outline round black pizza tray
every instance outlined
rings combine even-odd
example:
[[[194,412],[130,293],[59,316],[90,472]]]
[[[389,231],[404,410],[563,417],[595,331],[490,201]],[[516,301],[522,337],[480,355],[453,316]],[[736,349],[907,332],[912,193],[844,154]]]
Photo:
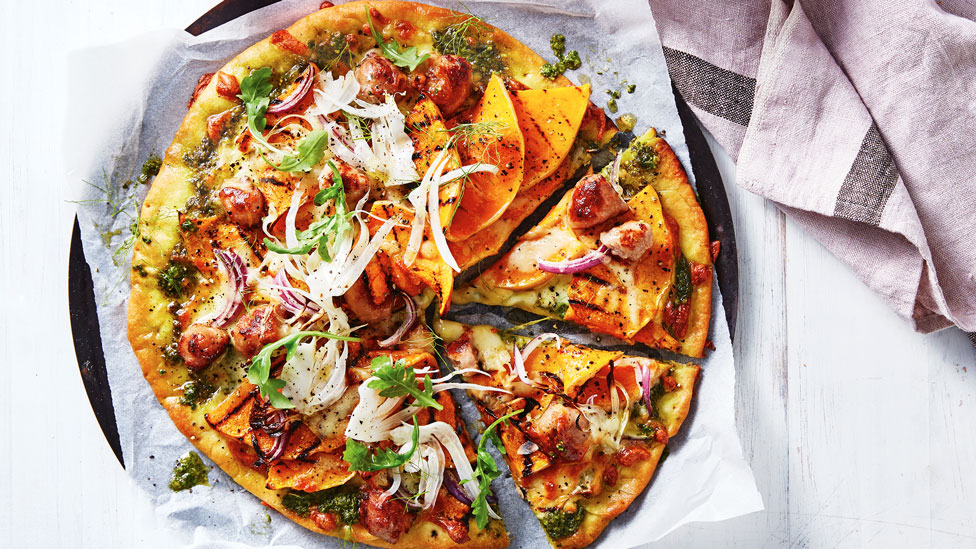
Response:
[[[69,306],[72,335],[80,372],[90,402],[103,433],[120,463],[124,466],[116,420],[101,342],[91,272],[85,257],[81,241],[79,223],[75,218],[69,254]],[[721,252],[716,262],[716,270],[730,332],[734,338],[737,315],[738,277],[737,254],[732,215],[723,182],[709,147],[690,109],[677,91],[673,90],[690,155],[700,201],[706,218],[711,239],[721,241]],[[200,34],[250,12],[274,3],[279,0],[224,0],[186,28],[193,35]]]

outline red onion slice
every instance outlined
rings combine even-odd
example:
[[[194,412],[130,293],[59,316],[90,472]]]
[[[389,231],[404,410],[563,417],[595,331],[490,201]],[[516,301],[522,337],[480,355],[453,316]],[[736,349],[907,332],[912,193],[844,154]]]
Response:
[[[247,283],[247,270],[243,259],[233,251],[215,250],[215,255],[219,262],[219,268],[228,278],[230,295],[226,296],[221,310],[210,323],[219,328],[225,327],[238,313],[243,306],[242,293]]]
[[[596,266],[607,260],[609,250],[606,246],[602,245],[596,250],[590,251],[585,255],[576,259],[563,262],[555,262],[544,260],[539,260],[538,265],[540,270],[547,272],[559,274],[570,274],[579,272]]]
[[[273,280],[278,287],[278,292],[282,301],[282,305],[286,311],[295,317],[301,316],[307,312],[314,313],[320,310],[317,304],[299,293],[293,288],[283,268],[275,276]]]
[[[284,454],[291,431],[288,429],[284,429],[275,439],[275,443],[271,449],[263,459],[266,462],[271,462],[277,460]]]
[[[472,504],[472,500],[461,487],[458,481],[456,473],[453,469],[448,469],[444,471],[443,484],[449,493],[460,502],[469,506]]]
[[[292,92],[278,103],[274,103],[269,106],[265,112],[275,114],[286,112],[295,107],[308,93],[312,88],[316,71],[314,64],[310,64],[303,72],[299,83]]]
[[[652,404],[650,400],[650,368],[646,366],[643,366],[643,372],[641,388],[643,393],[643,399],[649,414],[653,416],[653,411]]]
[[[417,319],[417,310],[416,303],[407,294],[398,291],[396,294],[404,300],[406,312],[406,316],[403,322],[393,335],[377,343],[381,347],[389,347],[399,343],[403,337],[415,323]]]

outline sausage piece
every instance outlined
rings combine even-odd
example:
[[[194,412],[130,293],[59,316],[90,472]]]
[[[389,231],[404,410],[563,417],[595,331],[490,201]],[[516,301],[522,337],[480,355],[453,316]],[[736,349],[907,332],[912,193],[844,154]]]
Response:
[[[218,193],[221,202],[232,221],[244,228],[251,228],[260,224],[266,210],[266,202],[262,193],[248,180],[241,181],[237,180],[228,180]]]
[[[406,511],[406,507],[403,502],[385,495],[383,490],[377,489],[371,489],[366,492],[366,496],[360,508],[360,516],[363,524],[369,532],[388,543],[395,544],[402,535],[409,529],[415,517]]]
[[[585,454],[593,442],[587,430],[589,423],[576,408],[564,405],[559,399],[554,399],[545,410],[526,424],[526,434],[548,454],[558,456],[567,461],[577,461]]]
[[[370,191],[370,182],[366,172],[343,162],[336,160],[335,163],[342,181],[347,206],[351,209],[358,203],[358,201]],[[331,171],[327,169],[329,176],[321,181],[320,188],[325,188],[332,185]]]
[[[178,345],[178,352],[190,369],[197,370],[203,369],[214,361],[227,347],[229,340],[228,334],[223,330],[204,324],[192,324],[182,333]]]
[[[415,79],[414,85],[439,107],[443,115],[447,116],[457,111],[471,94],[472,69],[471,65],[465,58],[454,55],[434,55],[428,61],[428,67],[424,74]]]
[[[634,261],[641,259],[653,245],[654,237],[650,224],[643,221],[628,221],[601,234],[600,239],[601,243],[607,246],[613,254],[623,259]]]
[[[592,227],[615,217],[628,211],[629,207],[606,179],[601,174],[592,174],[581,179],[575,186],[573,190],[569,211],[568,221],[570,228],[577,229]]]
[[[364,280],[361,278],[354,283],[344,295],[345,303],[358,319],[364,322],[371,323],[379,322],[390,318],[392,314],[392,300],[380,305],[375,304]]]
[[[238,321],[231,330],[230,335],[233,345],[240,353],[247,357],[252,357],[264,346],[279,340],[281,332],[281,318],[274,306],[268,305],[263,305],[254,308],[244,314]]]
[[[406,75],[397,67],[376,50],[370,50],[359,63],[354,70],[354,74],[361,87],[358,96],[362,100],[372,103],[382,103],[385,99],[385,95],[391,95],[405,92],[409,85]]]

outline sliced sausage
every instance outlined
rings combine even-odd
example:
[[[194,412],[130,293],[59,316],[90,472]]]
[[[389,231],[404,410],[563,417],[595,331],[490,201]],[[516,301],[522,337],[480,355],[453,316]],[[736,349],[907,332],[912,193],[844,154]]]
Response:
[[[370,533],[387,542],[393,544],[409,529],[415,517],[406,511],[406,507],[403,502],[385,495],[383,490],[377,489],[369,489],[366,493],[360,509],[360,516],[363,524]]]
[[[392,314],[392,300],[380,305],[376,305],[373,300],[364,281],[360,277],[347,291],[344,296],[345,303],[348,307],[359,320],[369,323],[376,323],[390,318]]]
[[[266,210],[266,202],[262,193],[248,180],[241,180],[233,179],[226,182],[217,195],[232,221],[245,228],[255,227],[260,224]]]
[[[178,345],[178,352],[188,367],[194,370],[200,370],[212,363],[227,348],[229,337],[226,331],[210,326],[202,324],[192,324],[182,333]]]
[[[447,116],[456,112],[470,95],[472,91],[472,66],[465,58],[454,55],[434,55],[428,61],[427,70],[414,81],[415,87],[431,99],[440,109],[443,115]]]
[[[613,254],[623,259],[634,261],[641,259],[653,245],[654,237],[651,225],[643,221],[628,221],[601,234],[600,239],[601,243],[607,246]]]
[[[281,319],[276,308],[270,305],[263,305],[254,308],[244,314],[238,321],[231,330],[230,335],[234,347],[246,357],[253,357],[263,346],[278,340],[281,336]]]
[[[409,85],[406,75],[397,67],[376,50],[370,50],[359,63],[354,70],[354,74],[361,87],[358,96],[362,100],[372,103],[380,103],[385,100],[385,96],[405,92]]]
[[[628,206],[608,181],[601,174],[592,174],[581,179],[575,186],[572,193],[568,219],[569,226],[574,229],[588,228],[602,223],[628,211]]]
[[[526,424],[526,434],[548,454],[558,456],[568,461],[576,461],[583,457],[593,442],[587,430],[589,423],[577,409],[566,405],[558,399],[554,399],[543,411]]]
[[[347,207],[352,208],[357,204],[359,200],[369,192],[371,187],[369,179],[365,171],[340,161],[334,161],[337,167],[341,178],[346,199]],[[331,172],[329,169],[330,175],[327,179],[322,181],[320,186],[324,188],[332,185]]]

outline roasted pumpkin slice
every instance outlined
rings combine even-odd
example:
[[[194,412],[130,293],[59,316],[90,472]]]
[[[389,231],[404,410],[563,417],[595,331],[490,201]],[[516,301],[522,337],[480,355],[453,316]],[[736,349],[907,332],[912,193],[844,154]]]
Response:
[[[588,84],[583,86],[519,90],[512,93],[512,97],[519,123],[525,142],[525,164],[522,188],[530,188],[553,173],[567,156],[575,140],[588,105],[591,89]]]
[[[451,143],[452,132],[449,131],[436,104],[428,98],[422,98],[406,117],[406,125],[408,133],[414,144],[414,160],[417,171],[421,176],[427,172],[437,155],[447,147],[449,147],[446,153],[450,158],[445,167],[445,172],[461,167],[461,160],[456,148]],[[460,202],[463,186],[463,180],[456,180],[441,186],[439,190],[439,211],[442,228],[449,226]]]
[[[624,353],[620,351],[608,351],[584,347],[563,342],[558,352],[552,352],[548,346],[541,346],[524,358],[526,371],[532,378],[534,373],[544,373],[553,374],[559,378],[563,385],[562,393],[571,397],[575,396],[580,387],[612,361],[619,359]]]
[[[403,256],[409,242],[413,212],[399,205],[389,202],[377,202],[372,205],[370,218],[367,223],[373,235],[385,220],[399,217],[403,222],[394,227],[389,238],[397,244],[383,248],[378,251],[376,260],[382,268],[369,270],[370,276],[377,276],[378,272],[386,270],[400,289],[411,295],[417,295],[423,286],[430,288],[440,299],[439,314],[445,314],[449,308],[454,285],[454,271],[442,259],[430,235],[430,226],[426,227],[420,252],[411,265],[407,265]]]
[[[487,86],[483,97],[472,115],[471,122],[474,128],[483,127],[486,131],[477,131],[459,142],[462,162],[466,165],[481,163],[497,166],[498,173],[483,172],[473,173],[461,180],[464,188],[458,211],[445,234],[450,241],[463,241],[501,217],[520,189],[524,170],[525,142],[519,126],[513,102],[501,79],[497,75],[493,75]]]
[[[320,453],[316,455],[314,461],[307,461],[288,459],[277,460],[268,470],[267,482],[266,486],[270,489],[282,489],[289,488],[309,492],[313,492],[332,488],[343,484],[355,477],[357,473],[348,471],[348,464],[335,454]]]

